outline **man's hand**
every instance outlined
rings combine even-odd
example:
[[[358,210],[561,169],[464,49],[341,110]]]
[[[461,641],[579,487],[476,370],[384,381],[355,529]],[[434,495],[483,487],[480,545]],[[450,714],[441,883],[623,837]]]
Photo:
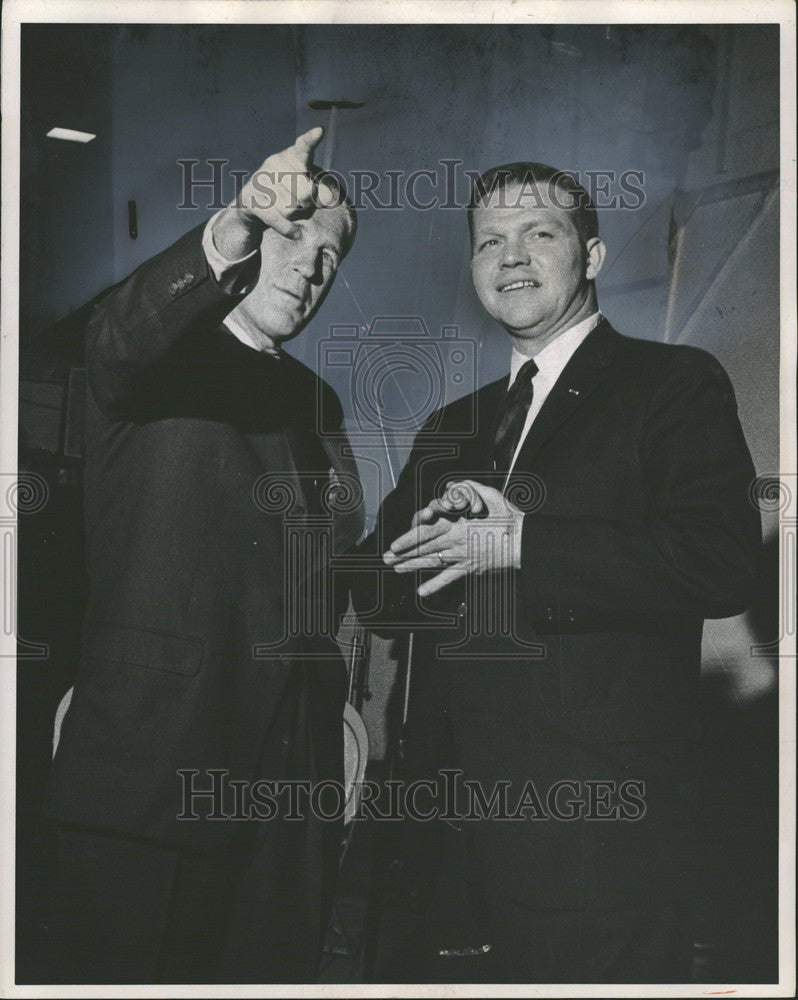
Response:
[[[459,482],[452,482],[448,484],[443,497],[432,501],[425,507],[415,513],[411,523],[414,528],[419,524],[433,524],[439,517],[480,516],[486,509],[485,502],[473,483],[468,480]]]
[[[239,195],[217,219],[213,229],[215,247],[228,260],[239,260],[259,247],[264,230],[270,227],[286,238],[296,238],[301,232],[292,219],[312,206],[325,207],[335,202],[335,196],[324,184],[314,185],[310,175],[314,152],[324,135],[324,128],[316,127],[297,137],[293,145],[268,157],[243,186]]]
[[[421,584],[417,591],[419,596],[427,597],[463,576],[520,568],[521,534],[524,513],[507,500],[499,490],[468,480],[449,485],[444,498],[434,501],[415,514],[412,529],[394,541],[383,557],[385,564],[401,574],[426,569],[440,569],[440,573]],[[461,515],[452,520],[452,513]]]

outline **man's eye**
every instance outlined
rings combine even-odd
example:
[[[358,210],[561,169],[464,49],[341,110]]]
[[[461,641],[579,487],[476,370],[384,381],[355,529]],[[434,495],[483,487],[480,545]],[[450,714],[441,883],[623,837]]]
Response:
[[[547,231],[535,231],[530,234],[534,238],[540,239],[541,238],[548,239],[552,238],[552,234]]]
[[[327,264],[333,268],[337,268],[337,259],[335,255],[329,251],[325,250],[322,253],[323,258],[326,264]]]
[[[498,240],[492,238],[487,240],[480,244],[479,249],[481,251],[490,247],[498,245]]]

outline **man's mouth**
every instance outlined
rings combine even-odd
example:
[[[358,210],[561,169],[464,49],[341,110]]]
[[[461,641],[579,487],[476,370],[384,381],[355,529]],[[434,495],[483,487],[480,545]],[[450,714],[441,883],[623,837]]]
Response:
[[[305,303],[304,302],[304,295],[298,292],[293,291],[289,289],[280,287],[278,289],[291,297],[301,304]]]
[[[499,292],[504,293],[527,288],[539,288],[541,284],[533,279],[521,279],[499,287]]]

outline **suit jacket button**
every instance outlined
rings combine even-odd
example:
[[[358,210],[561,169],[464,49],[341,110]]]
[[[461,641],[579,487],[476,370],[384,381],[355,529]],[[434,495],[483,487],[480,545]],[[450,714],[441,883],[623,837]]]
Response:
[[[467,612],[467,605],[465,602],[461,602],[458,607],[457,613],[460,618],[464,618]]]
[[[169,291],[172,296],[176,296],[179,290],[179,285],[175,282],[171,282],[169,285]]]
[[[554,618],[553,608],[547,608],[545,614],[546,620],[549,622],[553,622]]]
[[[194,275],[189,272],[188,272],[184,275],[184,279],[187,285],[192,283],[194,279]]]
[[[569,609],[568,612],[568,620],[571,624],[575,622],[575,615],[573,609]]]

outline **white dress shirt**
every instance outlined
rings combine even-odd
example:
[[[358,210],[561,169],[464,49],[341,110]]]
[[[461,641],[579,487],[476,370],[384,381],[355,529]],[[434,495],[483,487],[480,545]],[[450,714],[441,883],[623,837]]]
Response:
[[[533,378],[533,399],[526,416],[525,424],[516,447],[508,475],[508,480],[523,444],[535,419],[540,411],[547,397],[575,352],[601,319],[601,313],[597,312],[564,331],[537,354],[533,356],[539,370]],[[520,369],[529,357],[517,351],[514,346],[512,353],[509,387],[513,385]]]
[[[260,259],[260,249],[257,248],[245,256],[236,260],[229,260],[220,253],[214,242],[213,235],[213,227],[221,212],[217,212],[207,223],[203,232],[202,246],[210,268],[217,283],[226,293],[245,295],[249,293],[257,282],[259,269],[254,266]],[[275,343],[259,347],[233,312],[224,319],[224,324],[237,339],[246,346],[259,351],[279,356],[279,349]]]

